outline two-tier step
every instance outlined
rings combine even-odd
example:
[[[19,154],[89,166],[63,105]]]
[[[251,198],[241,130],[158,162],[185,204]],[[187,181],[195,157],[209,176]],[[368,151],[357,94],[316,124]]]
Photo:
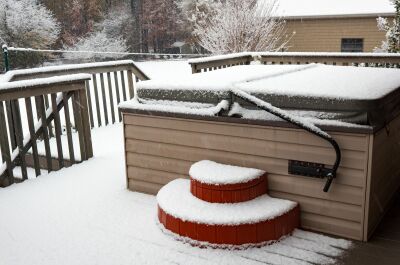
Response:
[[[210,243],[215,246],[238,245],[259,245],[273,242],[286,235],[290,234],[299,224],[299,205],[295,202],[273,198],[267,195],[267,173],[261,170],[221,164],[211,161],[205,160],[193,164],[189,172],[190,180],[180,179],[174,180],[163,187],[157,195],[159,222],[168,230],[183,237],[190,238],[195,245],[197,241]]]

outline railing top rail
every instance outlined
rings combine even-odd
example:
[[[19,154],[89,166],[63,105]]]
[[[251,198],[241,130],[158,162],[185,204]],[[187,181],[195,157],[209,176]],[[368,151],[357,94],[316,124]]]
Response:
[[[121,61],[101,62],[93,63],[75,64],[54,66],[50,66],[37,68],[18,70],[9,71],[0,78],[0,82],[10,82],[23,80],[41,77],[45,77],[57,75],[74,74],[83,73],[92,74],[105,72],[110,71],[132,70],[132,71],[138,78],[142,80],[146,80],[151,79],[131,60],[119,60]]]
[[[325,58],[377,58],[375,59],[384,58],[391,58],[400,59],[400,54],[388,53],[352,53],[330,52],[243,52],[241,53],[237,53],[224,55],[220,55],[200,58],[192,59],[188,61],[191,65],[195,64],[199,64],[220,61],[233,59],[249,57],[259,57],[257,56],[266,57],[295,57],[314,58],[318,57]]]
[[[61,76],[56,76],[48,78],[40,78],[32,80],[27,80],[11,82],[0,83],[0,100],[8,100],[17,99],[23,97],[29,97],[43,94],[44,92],[49,93],[64,92],[68,91],[81,89],[85,88],[84,83],[86,80],[90,80],[91,76],[88,74],[73,74],[75,75]],[[83,84],[83,86],[77,87],[76,84]]]

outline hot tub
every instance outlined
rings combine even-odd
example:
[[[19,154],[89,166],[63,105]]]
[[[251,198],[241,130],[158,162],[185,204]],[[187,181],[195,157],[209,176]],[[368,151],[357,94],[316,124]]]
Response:
[[[152,80],[139,83],[137,92],[140,99],[125,103],[120,106],[124,121],[127,185],[130,190],[154,194],[165,184],[176,178],[188,178],[188,170],[192,163],[205,159],[227,164],[263,169],[269,174],[269,195],[299,202],[301,209],[301,227],[353,239],[367,241],[382,217],[400,185],[400,95],[400,70],[314,65],[302,66],[246,65],[234,67],[185,77],[180,80]],[[293,171],[293,165],[330,168],[335,162],[336,154],[329,142],[284,120],[278,118],[245,101],[231,91],[244,91],[283,110],[306,124],[311,123],[330,135],[340,147],[341,159],[337,174],[327,193],[323,191],[326,179]]]

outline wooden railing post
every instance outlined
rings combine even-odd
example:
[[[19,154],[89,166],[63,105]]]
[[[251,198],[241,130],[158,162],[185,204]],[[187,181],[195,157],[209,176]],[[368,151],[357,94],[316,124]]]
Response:
[[[128,85],[130,97],[131,100],[134,96],[134,87],[133,78],[133,74],[132,70],[128,70],[127,73],[128,83]]]
[[[191,64],[192,74],[193,74],[197,73],[196,66],[198,65],[194,64]]]
[[[0,101],[0,148],[3,162],[6,162],[7,170],[7,182],[0,183],[0,187],[2,186],[6,186],[10,185],[14,183],[14,180],[12,168],[11,155],[9,145],[6,122],[4,110],[3,101]]]
[[[87,160],[93,156],[93,151],[91,137],[91,132],[89,120],[86,92],[83,86],[82,89],[77,90],[73,92],[73,104],[75,125],[78,133],[81,156],[81,160],[83,161]]]
[[[11,100],[11,107],[13,119],[13,124],[15,132],[15,136],[19,153],[20,154],[19,158],[20,160],[18,164],[21,166],[21,171],[23,179],[24,180],[28,179],[26,164],[26,159],[24,151],[23,153],[24,142],[24,138],[21,120],[21,116],[20,112],[19,103],[17,99],[13,100]]]

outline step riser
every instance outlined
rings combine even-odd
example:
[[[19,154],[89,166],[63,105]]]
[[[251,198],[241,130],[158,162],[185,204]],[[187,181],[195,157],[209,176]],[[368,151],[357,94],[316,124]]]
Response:
[[[267,183],[267,175],[265,174],[259,178],[246,183],[242,183],[223,185],[217,185],[205,184],[191,178],[191,184],[190,188],[193,195],[201,200],[213,203],[237,203],[251,200],[260,196],[267,193],[268,186]]]
[[[159,221],[165,228],[174,233],[197,241],[207,242],[213,244],[233,245],[258,244],[270,241],[274,241],[278,240],[283,236],[291,234],[295,228],[300,227],[300,209],[298,205],[295,208],[284,214],[271,220],[268,220],[252,224],[244,224],[231,226],[223,225],[213,225],[201,224],[188,221],[183,221],[168,214],[159,207],[158,208],[158,217]]]

